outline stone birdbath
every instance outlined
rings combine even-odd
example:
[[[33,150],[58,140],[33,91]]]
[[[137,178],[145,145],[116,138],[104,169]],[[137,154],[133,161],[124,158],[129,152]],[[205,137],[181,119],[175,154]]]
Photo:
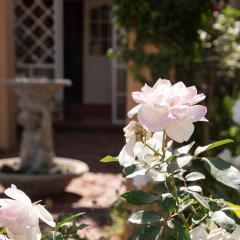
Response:
[[[0,159],[0,183],[5,187],[9,187],[10,184],[14,184],[27,193],[33,196],[51,195],[61,193],[73,178],[77,177],[88,171],[88,166],[84,163],[78,160],[56,157],[53,145],[52,124],[52,113],[54,102],[54,97],[57,92],[66,87],[71,85],[71,80],[59,79],[51,80],[44,78],[17,78],[12,80],[4,81],[1,84],[11,86],[18,97],[18,102],[20,110],[17,121],[23,128],[20,151],[20,157],[4,159]]]

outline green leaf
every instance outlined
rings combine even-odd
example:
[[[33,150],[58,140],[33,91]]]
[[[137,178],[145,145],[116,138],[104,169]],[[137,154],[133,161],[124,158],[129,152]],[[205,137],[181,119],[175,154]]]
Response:
[[[7,228],[5,227],[0,227],[0,234],[4,234],[7,233]]]
[[[212,217],[213,221],[220,227],[224,229],[228,232],[233,232],[235,230],[236,226],[236,224],[234,220],[228,216],[225,212],[221,211],[217,211],[213,213],[211,217]]]
[[[179,240],[191,240],[189,231],[188,226],[187,226],[182,222],[181,221],[176,219],[172,219],[171,222],[171,223],[173,226],[173,230],[172,232],[174,239]]]
[[[195,181],[205,179],[205,177],[202,173],[196,172],[192,172],[188,174],[185,176],[186,181]]]
[[[121,195],[128,203],[136,205],[141,205],[150,204],[158,200],[158,197],[156,195],[139,190],[131,190],[133,191],[129,191]]]
[[[209,209],[209,205],[208,202],[203,196],[196,192],[188,191],[202,206],[208,209]]]
[[[166,194],[162,194],[162,204],[161,204],[163,209],[166,211],[168,211],[170,214],[176,207],[176,201],[172,194],[168,193],[164,193]]]
[[[183,211],[192,205],[193,201],[193,199],[190,199],[184,202],[180,203],[179,207],[178,212],[179,213]]]
[[[86,213],[80,213],[73,215],[64,219],[58,223],[56,225],[56,229],[58,229],[65,225],[66,224],[70,222],[72,222],[79,217],[85,214]]]
[[[232,211],[239,219],[240,217],[240,206],[232,203],[230,202],[224,201],[225,204],[230,207],[230,211]]]
[[[157,222],[158,222],[163,219],[161,218],[163,217],[161,213],[159,212],[145,210],[141,210],[137,212],[132,214],[129,218],[128,221],[135,224],[149,224]]]
[[[161,238],[162,232],[162,228],[161,228],[158,226],[147,226],[139,235],[138,240],[148,240],[146,239],[153,240],[163,240],[162,236]]]
[[[231,139],[226,139],[224,140],[218,141],[210,144],[206,146],[200,146],[195,149],[194,155],[196,156],[206,151],[220,146],[233,142],[233,140]]]
[[[178,164],[179,168],[182,168],[189,164],[192,160],[193,158],[193,156],[186,154],[188,155],[181,155],[177,157],[176,156],[176,160]]]
[[[135,171],[136,167],[136,165],[130,165],[132,166],[125,167],[122,172],[123,177],[125,177],[131,174]]]
[[[196,192],[200,192],[201,193],[202,192],[202,188],[200,186],[196,185],[191,185],[193,186],[188,186],[188,189],[191,191]]]
[[[240,190],[240,171],[236,168],[230,164],[226,162],[220,158],[215,158],[210,160],[206,158],[202,158],[208,170],[215,179],[220,182],[234,189],[239,190]]]
[[[202,216],[201,217],[197,216],[196,215],[192,217],[192,222],[197,225],[198,224],[204,220],[204,219],[208,217],[208,214],[206,214]]]
[[[118,159],[116,157],[108,156],[110,155],[106,156],[100,160],[100,162],[105,163],[114,162],[118,162]]]
[[[177,149],[176,152],[178,154],[188,154],[192,147],[195,143],[195,141],[194,141],[189,144],[184,146]]]
[[[128,178],[132,178],[136,176],[140,176],[138,175],[142,176],[146,175],[147,169],[139,167],[140,166],[134,165],[132,165],[123,169],[123,177]]]
[[[141,225],[140,227],[135,227],[132,232],[128,238],[128,240],[134,240],[138,239],[139,236],[142,230],[142,229]]]

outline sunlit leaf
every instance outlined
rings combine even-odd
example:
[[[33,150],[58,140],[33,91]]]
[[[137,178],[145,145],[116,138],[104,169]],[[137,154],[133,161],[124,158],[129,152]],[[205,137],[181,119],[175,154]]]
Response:
[[[205,179],[205,177],[202,173],[196,172],[192,172],[188,174],[185,176],[186,181],[195,181]]]
[[[215,179],[220,182],[228,186],[237,190],[240,190],[240,171],[236,168],[230,164],[226,162],[220,158],[216,158],[212,159],[202,158],[208,170]]]
[[[118,162],[118,159],[116,157],[108,156],[110,155],[106,156],[100,160],[100,162],[105,163],[114,162]]]
[[[224,201],[225,204],[229,206],[231,211],[239,218],[240,218],[240,206],[232,203],[230,202]]]
[[[158,222],[163,218],[162,214],[159,212],[145,210],[141,210],[137,212],[132,214],[129,218],[128,221],[135,224],[149,224],[153,223]]]
[[[236,226],[236,224],[234,220],[228,216],[225,212],[221,211],[217,211],[213,213],[211,217],[212,217],[213,221],[220,227],[224,229],[229,232],[233,232]]]
[[[206,151],[220,146],[233,142],[233,140],[231,139],[227,139],[219,141],[218,141],[205,146],[200,146],[195,149],[194,155],[196,156]]]

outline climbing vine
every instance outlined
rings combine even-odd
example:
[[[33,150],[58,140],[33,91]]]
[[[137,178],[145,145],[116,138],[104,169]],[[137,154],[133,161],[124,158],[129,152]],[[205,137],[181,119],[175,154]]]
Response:
[[[128,0],[114,0],[113,7],[113,17],[117,27],[124,29],[127,33],[135,32],[136,36],[134,47],[129,47],[129,39],[123,39],[124,44],[122,48],[115,51],[116,55],[121,57],[125,62],[132,61],[131,69],[136,79],[142,82],[147,82],[151,85],[159,76],[169,78],[169,70],[173,67],[179,80],[185,80],[192,71],[193,66],[200,61],[201,41],[198,33],[198,29],[202,29],[209,24],[212,8],[212,2],[209,0],[163,0],[165,1],[153,0],[130,1]],[[151,77],[148,79],[140,72],[143,67],[149,68]],[[144,45],[150,44],[160,51],[146,52]]]

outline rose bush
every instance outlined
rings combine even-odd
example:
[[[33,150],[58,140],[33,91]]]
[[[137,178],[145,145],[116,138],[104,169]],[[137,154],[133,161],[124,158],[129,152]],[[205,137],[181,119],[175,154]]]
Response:
[[[133,240],[146,239],[157,240],[161,239],[174,240],[221,240],[226,239],[237,240],[239,235],[238,219],[240,210],[240,206],[232,203],[223,198],[218,198],[204,195],[203,181],[207,178],[200,170],[192,169],[191,165],[195,161],[199,161],[218,182],[238,191],[240,190],[240,173],[234,166],[218,157],[212,158],[203,156],[205,152],[233,141],[229,139],[215,142],[205,146],[199,146],[194,149],[195,141],[174,149],[174,141],[180,143],[188,140],[192,135],[194,128],[193,122],[205,121],[206,107],[196,104],[206,97],[202,94],[198,94],[195,86],[187,87],[181,82],[173,85],[167,80],[160,80],[152,88],[145,85],[140,92],[133,92],[132,97],[139,104],[128,113],[129,118],[136,114],[139,122],[133,121],[124,129],[126,140],[126,144],[117,157],[107,156],[100,161],[105,162],[118,161],[123,167],[123,177],[133,180],[138,189],[126,192],[121,196],[123,200],[130,204],[140,207],[139,211],[133,211],[127,221],[136,225],[129,239]],[[139,186],[150,182],[149,191],[139,189]]]

